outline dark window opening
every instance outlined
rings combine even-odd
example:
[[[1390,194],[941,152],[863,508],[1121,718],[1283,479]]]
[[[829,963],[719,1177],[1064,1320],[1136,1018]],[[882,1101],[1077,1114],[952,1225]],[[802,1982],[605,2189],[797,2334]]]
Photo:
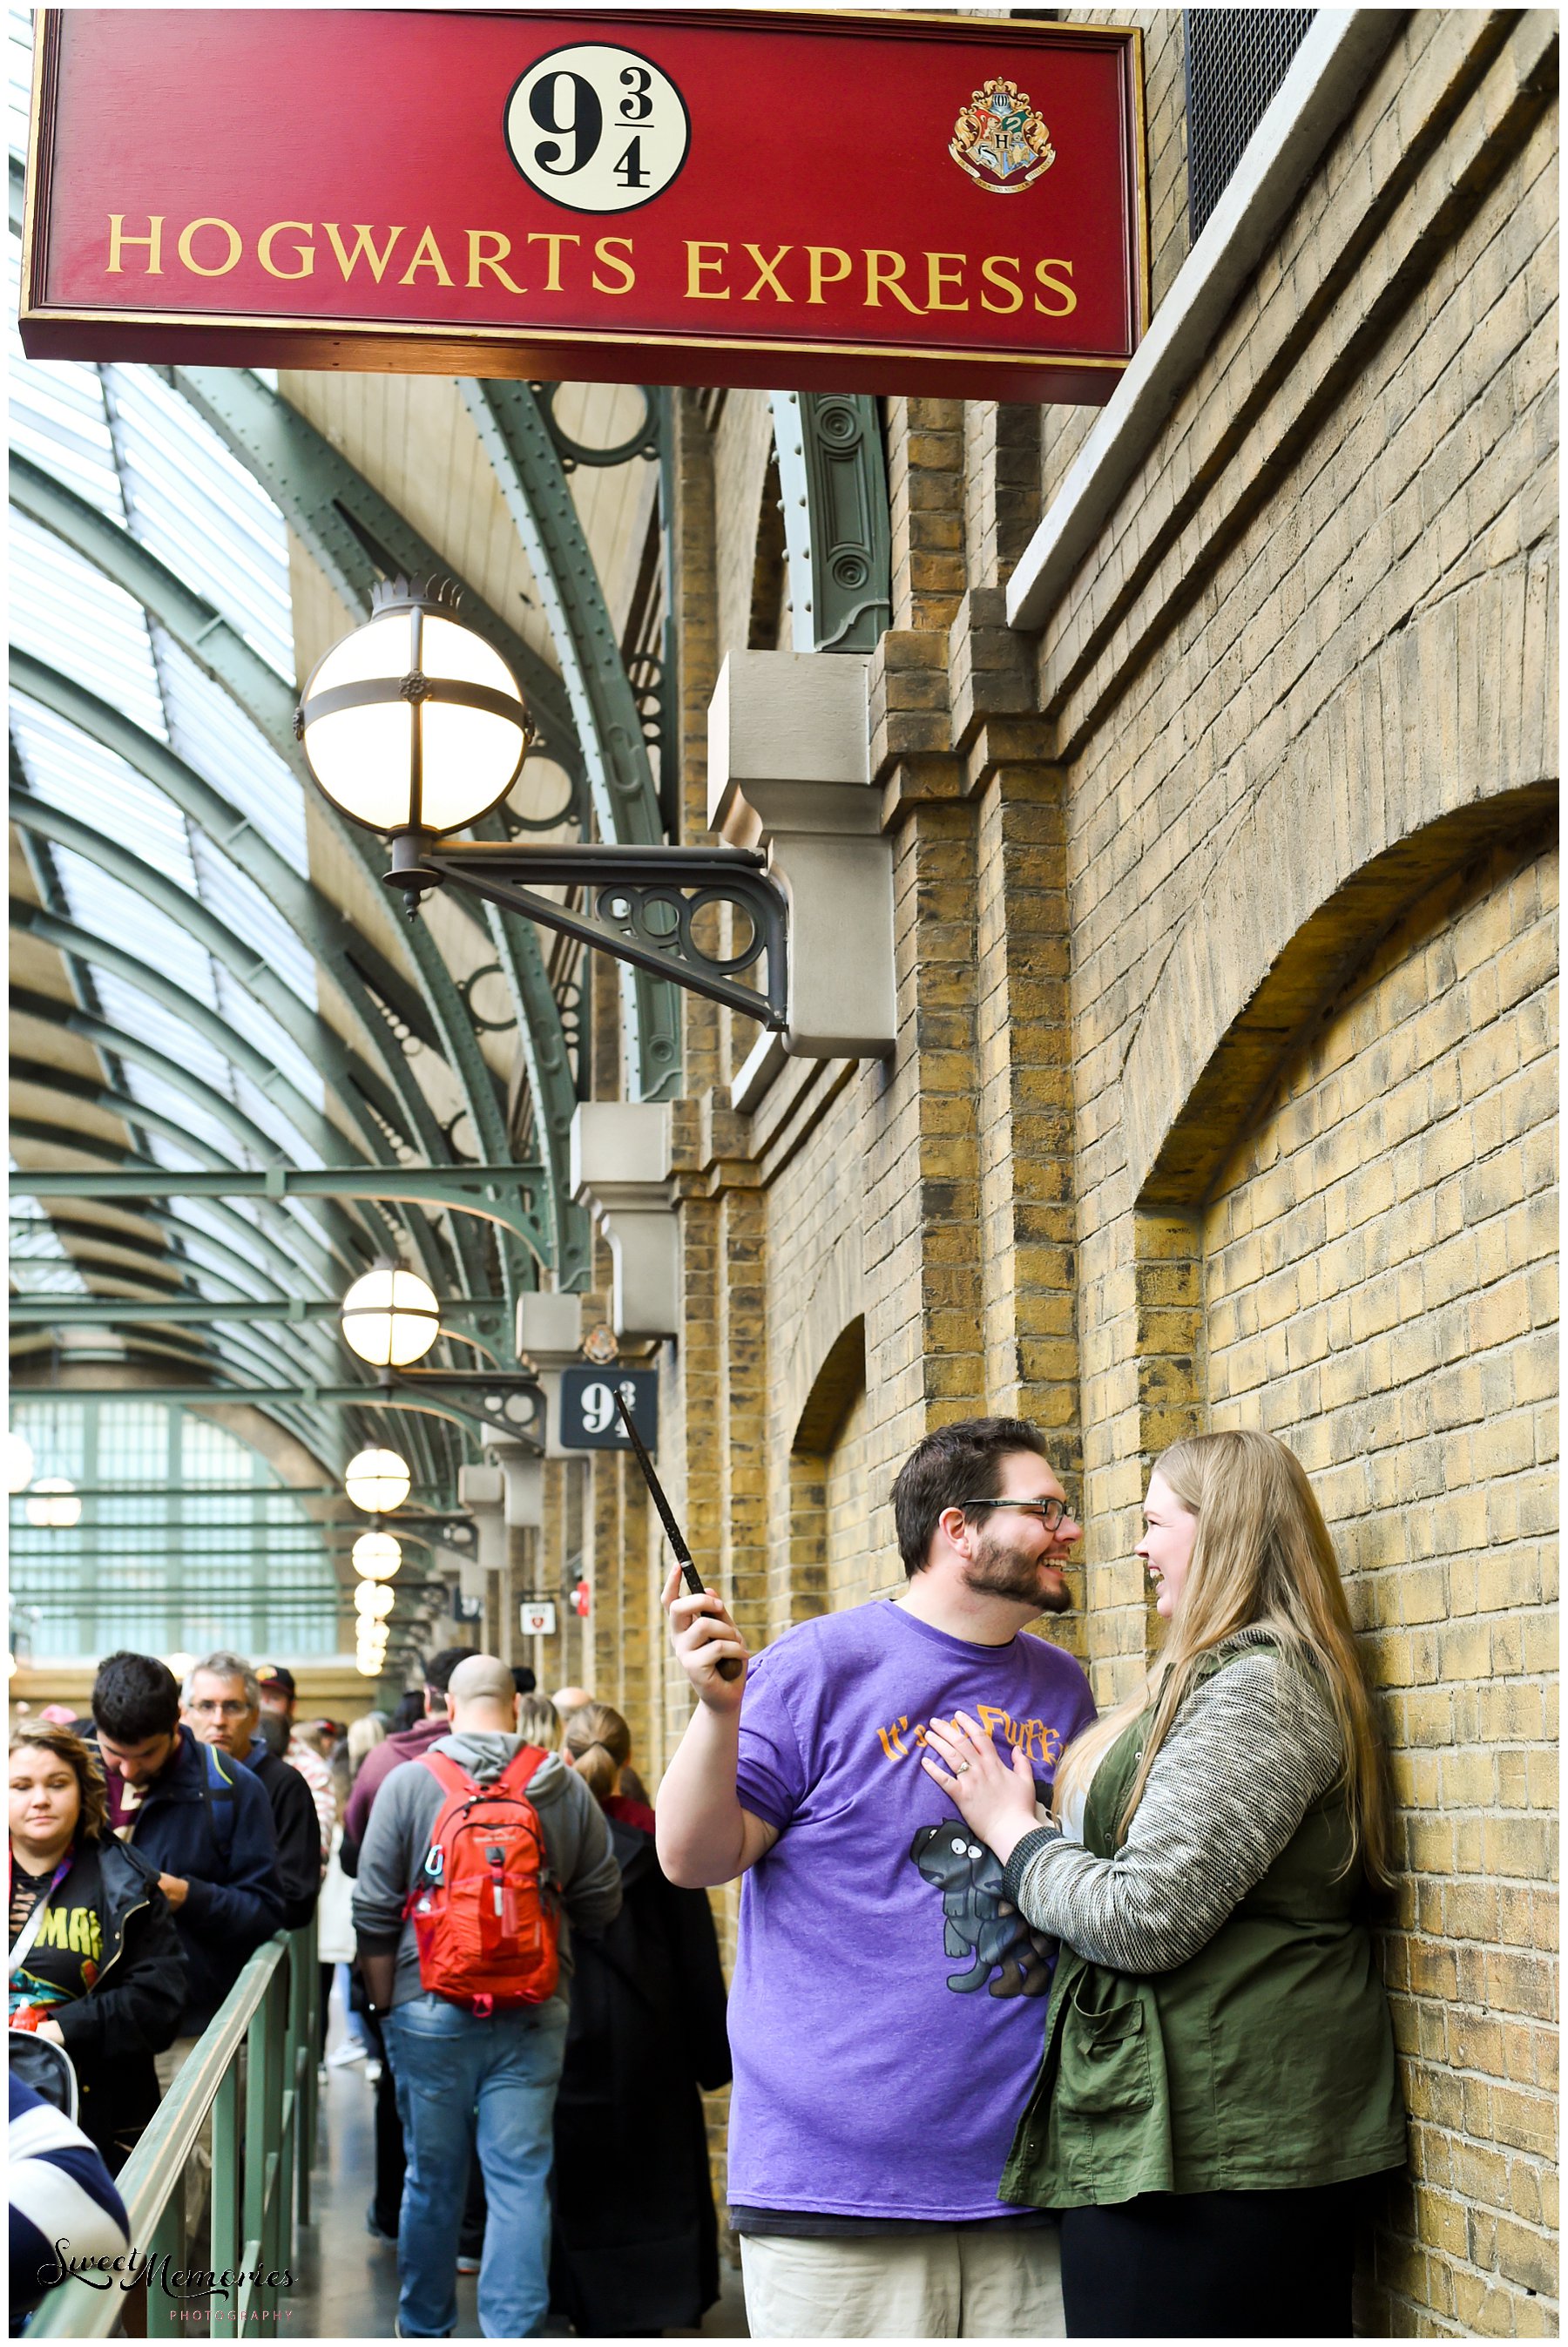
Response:
[[[1190,236],[1195,241],[1214,211],[1245,149],[1278,88],[1317,12],[1313,9],[1195,7],[1183,10],[1186,87]]]

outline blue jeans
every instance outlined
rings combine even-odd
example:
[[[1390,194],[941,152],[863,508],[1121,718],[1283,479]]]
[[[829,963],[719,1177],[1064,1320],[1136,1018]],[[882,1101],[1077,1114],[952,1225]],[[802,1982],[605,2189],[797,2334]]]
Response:
[[[478,2286],[478,2312],[483,2335],[513,2339],[539,2335],[547,2312],[554,2105],[563,2060],[568,2016],[567,2000],[482,2019],[430,1993],[395,2006],[383,2020],[408,2158],[398,2238],[400,2323],[405,2336],[448,2336],[456,2322],[456,2267],[472,2146],[476,2141],[487,2198],[487,2218]]]

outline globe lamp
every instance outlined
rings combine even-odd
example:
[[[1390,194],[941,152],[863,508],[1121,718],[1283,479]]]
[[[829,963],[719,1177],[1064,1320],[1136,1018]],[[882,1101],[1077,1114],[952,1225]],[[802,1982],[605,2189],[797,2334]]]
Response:
[[[6,1462],[9,1491],[14,1495],[22,1492],[31,1481],[34,1468],[34,1455],[31,1446],[24,1436],[15,1432],[8,1432],[5,1439]]]
[[[394,1593],[385,1587],[372,1582],[361,1582],[355,1586],[354,1607],[360,1616],[384,1620],[392,1613],[395,1602]]]
[[[79,1521],[82,1504],[72,1482],[67,1477],[42,1478],[30,1488],[26,1501],[27,1522],[36,1528],[67,1529],[74,1527]]]
[[[385,1533],[371,1532],[361,1535],[353,1545],[352,1559],[355,1570],[365,1583],[385,1582],[395,1577],[400,1568],[402,1558],[401,1545],[394,1536]]]
[[[378,1368],[398,1368],[415,1362],[430,1349],[439,1332],[439,1310],[435,1294],[420,1276],[389,1264],[381,1264],[354,1282],[342,1301],[342,1328],[345,1342],[359,1358]]]
[[[452,833],[472,824],[507,795],[519,774],[534,730],[516,679],[499,652],[457,616],[460,599],[449,581],[396,579],[374,589],[371,620],[327,651],[306,682],[294,726],[313,777],[333,805],[354,821],[385,835]]]
[[[406,1461],[393,1450],[372,1448],[360,1451],[349,1463],[344,1474],[344,1491],[352,1503],[367,1512],[379,1513],[396,1508],[406,1499],[411,1486],[411,1474]]]

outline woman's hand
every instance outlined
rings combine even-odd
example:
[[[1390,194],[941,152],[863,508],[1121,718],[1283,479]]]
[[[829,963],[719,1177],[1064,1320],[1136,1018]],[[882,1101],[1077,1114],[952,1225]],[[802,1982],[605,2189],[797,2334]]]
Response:
[[[58,2045],[64,2045],[63,2034],[57,2023],[51,2019],[45,2019],[37,2024],[34,2034],[39,2037],[46,2038]]]
[[[1006,1763],[999,1754],[992,1737],[967,1715],[959,1711],[950,1726],[933,1719],[926,1727],[927,1750],[920,1760],[923,1769],[954,1802],[968,1825],[1005,1867],[1018,1842],[1037,1826],[1035,1788],[1030,1759],[1022,1746],[1014,1748]],[[934,1749],[944,1767],[929,1757]]]

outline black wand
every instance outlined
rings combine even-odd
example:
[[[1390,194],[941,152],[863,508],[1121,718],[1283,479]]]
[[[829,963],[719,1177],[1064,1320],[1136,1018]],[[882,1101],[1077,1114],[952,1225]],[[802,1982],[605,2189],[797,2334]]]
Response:
[[[705,1586],[693,1563],[691,1553],[658,1478],[648,1452],[635,1426],[619,1386],[611,1386],[615,1404],[690,1594],[702,1594]],[[717,1662],[718,1676],[728,1682],[739,1678],[744,1667],[742,1657],[725,1655]]]

